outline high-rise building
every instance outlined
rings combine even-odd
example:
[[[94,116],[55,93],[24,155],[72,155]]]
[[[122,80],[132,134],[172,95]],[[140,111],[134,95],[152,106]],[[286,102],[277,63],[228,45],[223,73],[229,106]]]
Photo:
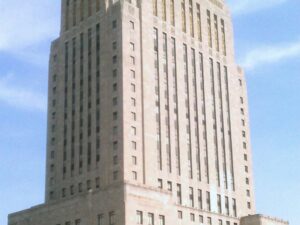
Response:
[[[49,79],[47,163],[45,203],[39,206],[9,216],[9,225],[133,225],[137,224],[154,225],[200,224],[211,225],[239,225],[241,217],[255,214],[255,209],[247,96],[243,71],[235,63],[234,55],[232,22],[228,7],[223,0],[62,0],[61,36],[52,43],[50,60]]]

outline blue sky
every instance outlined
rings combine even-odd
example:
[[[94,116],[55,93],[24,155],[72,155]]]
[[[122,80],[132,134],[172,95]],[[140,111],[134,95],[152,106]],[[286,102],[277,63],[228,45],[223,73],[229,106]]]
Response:
[[[256,202],[258,212],[290,220],[291,225],[300,225],[300,150],[300,29],[299,25],[300,17],[300,0],[228,0],[232,8],[234,23],[236,54],[237,62],[245,68],[247,78],[250,107],[252,142],[256,191]],[[44,192],[44,184],[46,133],[46,109],[48,58],[50,41],[58,36],[60,15],[60,1],[38,0],[27,0],[25,5],[22,0],[0,0],[0,116],[1,120],[0,131],[0,178],[1,182],[0,191],[0,224],[7,224],[6,217],[8,213],[24,209],[43,202]]]

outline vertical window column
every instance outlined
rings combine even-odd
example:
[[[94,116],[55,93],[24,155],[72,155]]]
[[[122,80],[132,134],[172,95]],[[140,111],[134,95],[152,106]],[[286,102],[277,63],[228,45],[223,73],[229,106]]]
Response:
[[[177,174],[180,175],[181,173],[181,166],[180,161],[181,155],[180,157],[180,152],[179,145],[180,147],[179,140],[179,129],[178,110],[178,90],[177,71],[177,66],[176,47],[176,42],[175,38],[172,38],[171,44],[172,60],[172,69],[173,89],[173,97],[174,113],[174,117],[175,137],[175,144],[176,164]]]
[[[217,119],[216,98],[215,94],[216,92],[214,74],[214,68],[213,59],[210,58],[210,70],[211,84],[212,102],[212,107],[213,125],[214,135],[213,139],[215,154],[215,163],[216,177],[218,185],[219,187],[220,185],[220,179],[219,160],[219,152],[218,147],[219,149],[218,142],[218,133],[217,128],[218,130]]]
[[[89,172],[91,165],[92,151],[91,140],[90,138],[92,134],[92,113],[91,115],[92,101],[92,30],[90,27],[88,30],[88,62],[87,60],[88,68],[87,72],[88,82],[88,99],[87,103],[88,113],[88,125],[87,129],[88,137],[88,150],[87,165],[87,169]]]
[[[161,114],[160,109],[161,111],[160,100],[160,90],[159,71],[159,59],[158,40],[158,32],[157,28],[154,28],[153,32],[154,38],[153,36],[154,44],[154,55],[155,81],[155,89],[156,103],[155,101],[156,109],[156,124],[157,138],[157,142],[158,162],[158,166],[161,171],[162,169],[162,160],[161,141]]]
[[[185,96],[186,116],[186,133],[188,137],[187,141],[187,145],[188,153],[187,151],[188,161],[188,166],[189,178],[192,179],[193,177],[193,170],[192,155],[191,136],[191,129],[190,114],[190,109],[189,82],[188,60],[188,56],[187,45],[185,44],[183,44],[183,48],[184,72],[185,92]]]
[[[201,53],[199,53],[200,75],[201,81],[200,79],[201,93],[201,102],[202,106],[201,107],[202,115],[203,135],[203,144],[204,150],[203,148],[204,166],[204,173],[206,178],[206,182],[209,183],[210,178],[209,173],[209,167],[208,150],[207,133],[206,114],[206,101],[205,82],[204,75],[203,58],[203,54]]]
[[[96,167],[100,161],[100,147],[101,141],[100,139],[101,123],[100,119],[101,115],[101,88],[100,90],[101,84],[100,64],[100,53],[101,49],[100,42],[100,24],[97,24],[96,27]]]
[[[207,10],[207,27],[208,43],[209,47],[212,48],[212,36],[211,21],[211,15],[209,10]]]
[[[63,155],[63,179],[67,178],[66,177],[67,167],[66,169],[67,153],[67,144],[68,136],[67,138],[68,130],[68,107],[68,86],[69,68],[69,44],[67,41],[65,44],[65,68],[64,91],[64,130]]]
[[[182,31],[185,32],[186,32],[186,13],[185,0],[181,0],[181,13],[182,27]]]
[[[224,71],[225,87],[225,91],[226,101],[227,111],[228,135],[229,143],[230,161],[230,175],[231,187],[234,192],[235,188],[235,179],[234,173],[233,154],[233,148],[231,130],[232,132],[231,123],[231,113],[230,109],[229,86],[228,74],[228,70],[226,66],[224,66]]]
[[[168,53],[167,44],[167,34],[163,32],[163,71],[164,77],[163,75],[164,85],[164,91],[165,105],[164,110],[165,108],[165,113],[166,140],[166,148],[167,162],[168,172],[171,173],[172,171],[172,160],[171,151],[170,132],[170,112],[169,107],[170,109],[169,96],[169,83],[168,64],[168,56],[167,51]]]
[[[82,172],[83,162],[83,136],[84,132],[83,125],[83,113],[84,105],[83,107],[84,91],[84,86],[83,88],[84,80],[84,35],[82,32],[80,35],[80,89],[80,99],[79,103],[80,107],[79,114],[79,140],[79,174],[83,173]]]
[[[199,128],[199,124],[198,103],[197,98],[198,94],[197,89],[197,84],[196,65],[196,58],[195,49],[191,49],[191,54],[192,60],[191,58],[192,66],[192,72],[193,100],[194,117],[195,133],[195,148],[196,152],[197,172],[197,177],[198,181],[201,181],[201,160],[200,151]]]
[[[193,38],[194,36],[194,17],[193,12],[194,14],[193,9],[193,0],[189,0],[189,18],[190,22],[189,20],[190,24],[190,34]]]
[[[223,55],[225,56],[227,55],[226,44],[226,40],[225,27],[225,23],[223,19],[221,21],[221,27],[222,39]]]
[[[201,41],[202,41],[202,32],[201,17],[201,11],[200,4],[197,3],[196,5],[197,13],[197,32],[198,40]]]
[[[227,161],[226,145],[225,138],[226,138],[225,135],[224,129],[225,131],[224,124],[224,120],[226,116],[227,115],[223,115],[226,114],[224,110],[223,97],[222,84],[221,67],[219,62],[217,65],[218,73],[218,79],[219,93],[220,111],[220,119],[222,138],[221,136],[221,141],[222,147],[221,145],[222,150],[223,166],[222,164],[223,170],[223,174],[224,186],[227,190],[228,188]]]
[[[74,174],[75,164],[75,125],[76,117],[75,119],[76,113],[76,38],[73,38],[72,41],[72,104],[71,123],[71,169],[71,176],[75,175]]]

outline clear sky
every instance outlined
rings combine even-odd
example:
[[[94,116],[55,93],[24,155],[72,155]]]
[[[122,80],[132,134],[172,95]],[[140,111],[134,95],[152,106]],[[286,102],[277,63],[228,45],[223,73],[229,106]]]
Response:
[[[254,160],[257,212],[266,214],[290,220],[291,225],[300,225],[300,23],[300,0],[228,0],[232,9],[234,22],[236,54],[237,62],[245,68],[247,78],[250,107],[252,142]],[[18,0],[0,0],[0,157],[0,225],[7,225],[7,213],[24,209],[43,202],[44,190],[46,131],[46,111],[48,58],[50,41],[58,36],[60,15],[60,0],[54,0]]]

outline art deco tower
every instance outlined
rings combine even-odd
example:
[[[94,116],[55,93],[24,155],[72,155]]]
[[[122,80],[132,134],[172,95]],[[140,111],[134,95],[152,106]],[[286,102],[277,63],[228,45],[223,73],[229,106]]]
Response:
[[[202,224],[209,225],[239,225],[241,217],[255,213],[251,152],[246,85],[242,69],[235,64],[234,54],[232,22],[227,4],[221,0],[62,0],[61,36],[52,43],[50,60],[49,81],[48,126],[46,196],[44,204],[9,216],[9,225],[132,225],[139,224],[154,225]]]

